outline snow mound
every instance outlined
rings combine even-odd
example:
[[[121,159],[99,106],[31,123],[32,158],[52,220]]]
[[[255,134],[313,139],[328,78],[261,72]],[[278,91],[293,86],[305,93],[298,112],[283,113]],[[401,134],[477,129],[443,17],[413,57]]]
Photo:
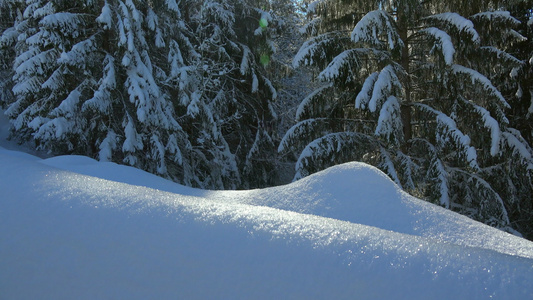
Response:
[[[144,184],[165,187],[163,182],[137,171],[138,178],[118,178],[133,169],[78,157],[59,157],[43,161],[16,156],[12,151],[0,150],[0,299],[177,299],[366,299],[484,299],[488,298],[525,299],[533,297],[533,262],[530,242],[505,234],[500,235],[485,226],[403,194],[384,174],[372,167],[354,163],[334,167],[290,185],[262,190],[227,192],[201,191],[168,184],[165,188],[180,190],[185,193],[175,193],[123,183],[132,180],[144,180]],[[447,240],[456,228],[485,234],[482,238],[493,243],[484,249],[465,245],[474,242],[457,239],[454,243]],[[85,171],[120,179],[115,181],[79,174]],[[511,255],[514,250],[497,244],[517,244],[524,253]],[[79,169],[80,173],[58,169],[58,167]],[[444,236],[440,240],[429,236],[437,232]]]
[[[309,214],[357,223],[397,232],[434,239],[463,246],[484,248],[507,254],[533,258],[533,243],[485,225],[443,208],[411,196],[404,192],[385,174],[380,170],[364,163],[352,162],[332,167],[285,186],[245,191],[210,191],[195,189],[178,184],[138,169],[109,162],[100,162],[84,156],[59,156],[42,160],[41,163],[54,167],[100,178],[138,186],[142,186],[187,196],[206,198],[226,203],[235,203],[270,207],[305,214]]]
[[[437,240],[443,242],[464,246],[488,249],[511,255],[533,258],[533,243],[485,225],[441,207],[413,197],[403,191],[385,174],[381,170],[363,163],[352,162],[329,168],[286,186],[243,192],[227,191],[217,192],[209,197],[229,201],[234,201],[256,205],[263,205],[280,209],[332,218],[375,227],[383,229]]]

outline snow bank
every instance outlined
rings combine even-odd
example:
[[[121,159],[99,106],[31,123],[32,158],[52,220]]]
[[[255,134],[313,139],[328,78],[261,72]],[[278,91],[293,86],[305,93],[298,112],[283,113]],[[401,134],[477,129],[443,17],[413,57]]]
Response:
[[[411,196],[400,189],[388,176],[378,169],[367,164],[352,162],[330,168],[285,186],[245,191],[209,191],[191,188],[170,181],[138,169],[109,162],[100,162],[84,156],[60,156],[39,161],[50,166],[104,179],[161,190],[182,195],[204,198],[220,202],[272,207],[277,209],[315,215],[372,226],[387,230],[434,239],[463,246],[476,247],[497,251],[505,254],[522,256],[533,259],[533,243],[498,230],[451,211]]]
[[[482,299],[487,298],[524,299],[533,297],[533,243],[498,231],[402,193],[393,182],[378,170],[363,164],[353,163],[334,167],[286,186],[260,190],[233,192],[201,191],[184,187],[131,168],[75,156],[57,157],[43,161],[0,148],[0,298],[13,299],[177,299],[288,299]],[[138,181],[152,188],[133,185]]]

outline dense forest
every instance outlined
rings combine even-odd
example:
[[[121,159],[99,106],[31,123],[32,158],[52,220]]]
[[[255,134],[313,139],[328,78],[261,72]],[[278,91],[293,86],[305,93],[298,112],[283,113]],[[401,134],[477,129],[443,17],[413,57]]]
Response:
[[[0,105],[12,123],[11,138],[52,154],[77,154],[136,167],[189,186],[210,189],[242,189],[266,187],[298,179],[342,162],[361,161],[378,167],[407,192],[490,225],[533,239],[533,68],[533,1],[334,0],[303,1],[277,0],[111,0],[53,1],[33,0],[0,0]]]

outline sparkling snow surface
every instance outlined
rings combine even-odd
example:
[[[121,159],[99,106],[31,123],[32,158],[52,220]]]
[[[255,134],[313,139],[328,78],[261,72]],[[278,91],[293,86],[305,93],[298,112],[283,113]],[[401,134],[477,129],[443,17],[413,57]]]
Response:
[[[203,191],[185,187],[132,168],[78,156],[63,156],[43,160],[25,153],[0,148],[0,299],[488,299],[532,299],[533,292],[533,243],[499,231],[405,194],[378,169],[359,163],[350,163],[331,168],[286,186],[247,191]]]

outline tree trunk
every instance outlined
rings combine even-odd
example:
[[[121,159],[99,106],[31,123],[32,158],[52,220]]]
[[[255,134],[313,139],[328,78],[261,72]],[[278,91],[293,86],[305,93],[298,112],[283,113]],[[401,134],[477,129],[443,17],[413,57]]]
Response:
[[[398,13],[398,19],[397,23],[399,30],[399,34],[404,44],[401,55],[401,59],[400,63],[406,73],[406,79],[404,83],[405,94],[405,98],[401,103],[401,117],[403,126],[404,142],[401,146],[402,151],[406,152],[408,143],[412,137],[412,126],[411,122],[412,118],[411,113],[412,115],[411,105],[412,107],[411,96],[410,67],[409,55],[408,34],[409,23],[406,15],[401,11],[406,8],[399,7]]]

